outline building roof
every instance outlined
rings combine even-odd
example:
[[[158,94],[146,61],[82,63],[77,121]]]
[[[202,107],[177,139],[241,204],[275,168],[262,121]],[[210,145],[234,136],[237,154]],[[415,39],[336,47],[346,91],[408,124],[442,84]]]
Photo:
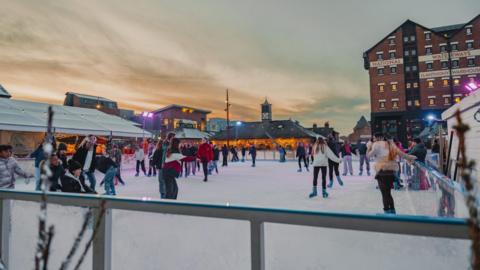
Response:
[[[175,130],[175,137],[179,139],[199,139],[206,138],[210,137],[210,134],[205,132],[203,132],[197,129],[189,128],[182,128]]]
[[[103,97],[90,95],[80,93],[72,92],[67,92],[66,95],[71,95],[76,96],[80,98],[91,99],[101,101],[108,102],[112,102],[116,103],[117,102]]]
[[[187,106],[180,105],[176,104],[172,104],[165,107],[158,109],[152,112],[156,114],[158,113],[175,108],[180,108],[178,109],[186,108],[190,109],[203,113],[208,114],[212,112],[208,110],[199,109]]]
[[[334,130],[334,128],[328,127],[322,126],[324,127],[318,127],[306,128],[306,129],[324,137],[327,137],[331,135],[336,135],[332,133],[337,133]]]
[[[319,135],[301,126],[297,123],[291,120],[274,120],[276,121],[254,122],[244,122],[240,125],[235,125],[231,127],[229,131],[225,130],[214,135],[211,139],[214,140],[226,140],[227,136],[231,139],[265,139],[288,138],[315,138]]]
[[[3,98],[10,98],[11,96],[5,88],[1,85],[0,86],[0,97]]]
[[[358,129],[362,129],[362,128],[370,126],[370,124],[363,115],[362,117],[361,115],[361,117],[357,122],[354,128],[354,130]]]
[[[0,130],[38,132],[45,132],[47,124],[47,115],[48,107],[51,106],[54,112],[53,125],[55,132],[69,134],[82,135],[86,135],[90,134],[100,136],[106,136],[110,135],[118,137],[135,137],[150,136],[150,133],[135,126],[133,122],[125,120],[117,116],[107,114],[95,109],[91,109],[67,106],[58,105],[20,100],[4,99],[0,99]]]
[[[438,27],[431,28],[431,30],[438,33],[442,32],[446,32],[455,31],[463,28],[465,24],[456,24],[454,25],[450,25]]]

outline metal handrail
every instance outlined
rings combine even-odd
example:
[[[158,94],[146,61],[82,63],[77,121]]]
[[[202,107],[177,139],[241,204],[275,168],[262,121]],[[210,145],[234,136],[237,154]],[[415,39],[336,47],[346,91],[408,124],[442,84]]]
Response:
[[[111,269],[111,232],[112,220],[111,209],[123,210],[202,217],[241,220],[250,221],[251,265],[253,270],[265,269],[264,246],[264,223],[310,226],[317,227],[397,234],[460,239],[469,239],[467,223],[465,219],[409,216],[393,216],[324,212],[264,208],[211,204],[202,204],[159,200],[123,198],[108,196],[75,194],[57,193],[48,193],[47,202],[64,206],[90,207],[98,210],[102,201],[105,201],[106,214],[93,245],[93,269]],[[10,225],[10,213],[9,200],[40,202],[42,193],[11,190],[0,190],[0,238],[0,255],[8,261]]]

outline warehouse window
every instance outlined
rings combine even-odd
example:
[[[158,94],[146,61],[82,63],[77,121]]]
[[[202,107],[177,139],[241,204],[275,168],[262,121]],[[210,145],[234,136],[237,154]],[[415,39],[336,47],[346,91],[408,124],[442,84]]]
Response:
[[[468,41],[467,43],[466,41],[466,46],[467,50],[469,50],[473,49],[473,44],[474,46],[473,41]]]
[[[379,92],[384,92],[384,86],[385,85],[382,84],[378,85]]]
[[[473,28],[470,27],[466,28],[466,35],[472,35],[472,29]]]
[[[384,73],[384,68],[378,68],[377,71],[378,76],[379,75],[383,75]]]
[[[429,98],[429,106],[435,106],[435,98],[431,97],[433,98]]]
[[[443,69],[447,69],[448,67],[448,62],[446,61],[442,61],[441,64],[441,68]]]
[[[389,53],[390,59],[394,59],[396,57],[395,52],[391,52]]]
[[[398,101],[393,101],[392,103],[392,107],[396,109],[397,108],[399,108],[398,103]]]
[[[467,65],[470,66],[475,66],[475,58],[468,58],[467,61]]]
[[[391,90],[393,91],[397,91],[397,83],[391,83]]]
[[[433,88],[434,86],[434,81],[432,80],[433,81],[428,81],[427,84],[428,89],[429,88]]]
[[[452,68],[458,68],[459,66],[459,60],[452,60]]]
[[[379,103],[380,109],[384,109],[385,107],[385,101],[379,101]]]
[[[447,49],[446,45],[441,45],[440,48],[441,53],[442,52],[446,52],[447,50],[445,49]]]
[[[454,79],[454,85],[457,86],[460,84],[460,80],[458,79]]]
[[[433,63],[431,62],[427,63],[426,62],[427,68],[427,70],[432,70],[433,68]]]
[[[432,33],[428,32],[426,33],[425,34],[425,40],[430,40],[431,38],[431,34]]]
[[[395,74],[397,71],[397,67],[396,66],[392,66],[391,68],[390,66],[390,73]]]
[[[430,55],[428,54],[432,54],[432,48],[430,47],[426,47],[425,50],[425,54]]]
[[[443,79],[442,81],[443,87],[448,87],[449,85],[449,80],[447,79]]]

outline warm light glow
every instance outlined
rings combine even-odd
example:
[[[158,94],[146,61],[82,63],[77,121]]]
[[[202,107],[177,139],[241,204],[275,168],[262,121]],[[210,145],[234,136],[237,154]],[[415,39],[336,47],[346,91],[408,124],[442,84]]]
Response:
[[[459,103],[461,100],[461,98],[460,97],[456,97],[455,99],[455,103]]]
[[[470,82],[466,85],[465,86],[466,89],[470,91],[473,91],[478,90],[479,86],[475,81],[471,81],[473,82]]]
[[[242,124],[242,122],[238,121],[236,123],[237,126],[241,126]]]
[[[97,109],[100,109],[101,107],[100,103],[99,105],[98,103],[96,106]]]
[[[153,113],[151,112],[142,112],[142,117],[147,118],[153,118]]]

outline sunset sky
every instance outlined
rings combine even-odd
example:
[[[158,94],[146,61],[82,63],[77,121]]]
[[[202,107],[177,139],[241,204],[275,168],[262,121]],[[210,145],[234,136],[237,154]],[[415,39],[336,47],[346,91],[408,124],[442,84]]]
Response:
[[[432,0],[376,1],[340,0],[336,1],[262,0],[221,1],[207,0],[134,1],[114,0],[90,1],[0,0],[0,82],[15,98],[42,101],[58,104],[63,102],[65,91],[72,91],[115,99],[122,108],[134,109],[138,111],[151,110],[173,103],[213,110],[210,117],[223,117],[225,88],[231,88],[232,118],[244,120],[259,120],[259,105],[267,97],[273,104],[273,119],[293,118],[308,126],[315,122],[321,124],[326,121],[345,134],[349,133],[361,115],[370,116],[368,74],[363,68],[362,53],[407,19],[411,19],[428,27],[433,27],[466,22],[480,13],[480,0]]]

